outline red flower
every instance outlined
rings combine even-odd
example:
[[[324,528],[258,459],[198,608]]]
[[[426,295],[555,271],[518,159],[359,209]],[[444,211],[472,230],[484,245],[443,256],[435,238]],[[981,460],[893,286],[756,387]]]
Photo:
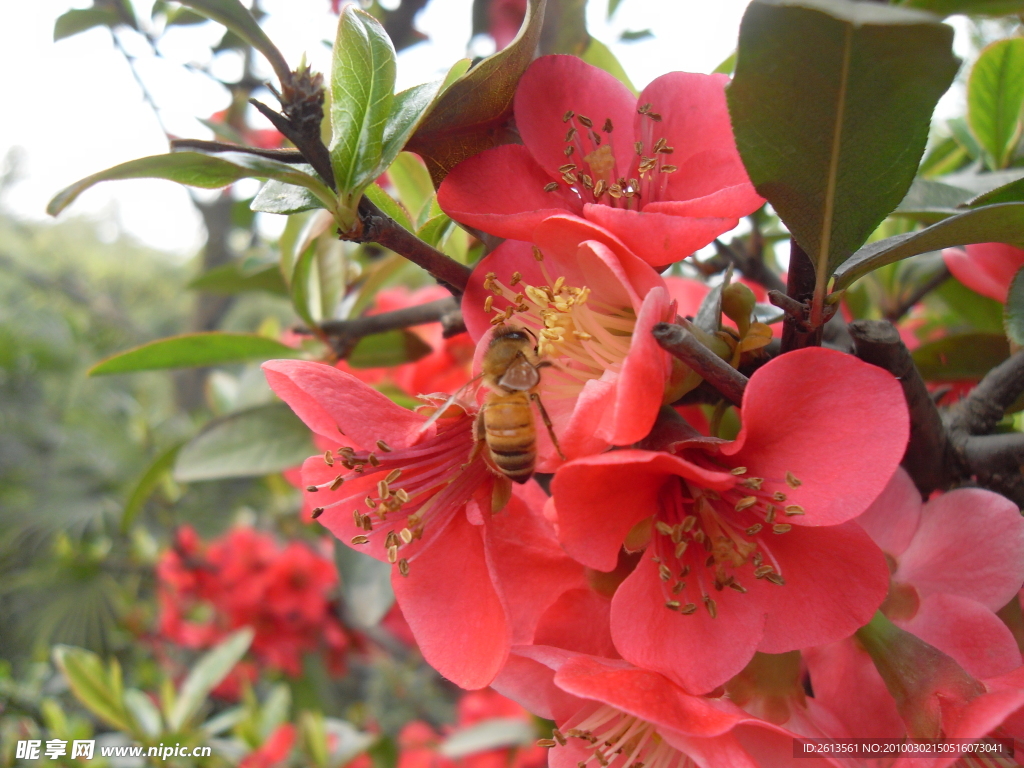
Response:
[[[315,433],[329,439],[343,436],[360,450],[342,447],[337,454],[308,458],[303,469],[303,480],[323,512],[319,520],[344,542],[375,557],[397,565],[392,581],[399,604],[426,659],[446,677],[469,689],[486,686],[504,662],[510,644],[530,637],[539,614],[562,592],[583,582],[581,570],[560,551],[539,511],[544,496],[534,482],[517,489],[500,515],[491,513],[497,479],[478,452],[472,459],[474,415],[456,405],[425,429],[426,414],[405,410],[348,374],[323,364],[291,360],[266,362],[263,367],[271,387]]]
[[[488,7],[488,17],[489,21],[488,32],[494,40],[497,50],[501,50],[508,46],[516,36],[524,20],[527,8],[527,0],[490,0]]]
[[[611,614],[612,632],[618,651],[633,664],[658,671],[692,691],[707,692],[741,670],[756,652],[779,653],[845,637],[867,622],[884,598],[888,579],[882,552],[858,526],[848,522],[875,501],[901,460],[908,437],[908,415],[899,385],[888,373],[838,352],[812,347],[777,357],[751,377],[743,399],[741,432],[733,443],[684,433],[663,452],[628,449],[571,461],[560,469],[551,484],[559,537],[569,555],[591,568],[607,572],[616,569],[621,547],[648,552],[614,594]]]
[[[750,183],[735,146],[724,94],[727,76],[673,72],[655,79],[637,99],[611,75],[572,56],[546,56],[534,61],[519,83],[514,104],[516,123],[525,145],[504,145],[478,154],[453,169],[439,189],[438,203],[452,218],[504,238],[532,241],[535,226],[552,214],[568,212],[607,229],[652,266],[676,262],[737,225],[739,219],[764,204]]]
[[[239,765],[239,768],[274,768],[282,764],[288,757],[296,738],[296,727],[290,723],[286,723],[277,727],[263,745],[245,757]]]
[[[1024,250],[1003,243],[983,243],[964,246],[966,250],[960,249],[947,249],[943,251],[943,258],[950,271],[959,281],[979,294],[995,299],[1002,303],[1006,302],[1010,284],[1015,275],[1024,265]]]

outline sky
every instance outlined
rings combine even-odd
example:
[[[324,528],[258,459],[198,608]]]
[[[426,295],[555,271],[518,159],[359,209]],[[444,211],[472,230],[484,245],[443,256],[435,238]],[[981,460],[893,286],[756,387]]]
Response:
[[[83,0],[35,0],[5,8],[5,23],[0,26],[0,71],[4,72],[5,119],[0,121],[0,158],[16,147],[21,178],[2,203],[25,218],[44,219],[46,202],[60,189],[84,176],[131,159],[167,151],[166,136],[121,53],[113,47],[109,30],[96,29],[53,43],[53,20],[70,7],[87,7]],[[710,72],[733,51],[746,0],[623,0],[611,23],[606,20],[607,0],[589,0],[587,25],[592,35],[610,46],[638,88],[668,70]],[[237,76],[239,64],[231,54],[209,61],[209,47],[221,37],[224,28],[212,24],[172,29],[161,43],[161,57],[155,57],[142,37],[126,30],[120,37],[170,132],[181,137],[213,138],[198,120],[228,106],[227,92],[204,74],[186,71],[182,64],[211,64],[212,72],[225,79]],[[162,180],[106,182],[84,193],[62,216],[85,215],[103,222],[102,230],[110,239],[123,230],[144,243],[187,257],[201,245],[204,234],[186,189]],[[417,27],[431,39],[398,55],[399,89],[439,77],[454,61],[465,56],[470,39],[470,0],[432,0],[417,18]],[[329,0],[263,0],[264,28],[293,66],[304,53],[315,69],[327,70],[330,52],[323,41],[333,38],[336,19],[329,11]],[[622,31],[652,29],[656,37],[629,43],[618,42]],[[148,19],[153,0],[134,0],[139,15]],[[283,216],[265,225],[272,232],[283,224]]]

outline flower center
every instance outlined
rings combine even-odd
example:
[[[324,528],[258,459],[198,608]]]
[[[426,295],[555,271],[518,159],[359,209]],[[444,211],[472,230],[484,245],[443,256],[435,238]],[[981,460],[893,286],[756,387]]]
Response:
[[[502,324],[515,316],[517,324],[532,331],[537,338],[537,353],[552,363],[554,376],[542,378],[541,388],[545,399],[576,398],[588,380],[601,378],[607,371],[619,371],[628,353],[636,318],[632,307],[616,307],[592,298],[590,288],[567,285],[564,276],[552,280],[543,262],[543,255],[535,248],[535,255],[542,264],[542,273],[548,284],[535,286],[522,283],[521,273],[515,272],[506,287],[492,272],[486,275],[484,285],[493,295],[486,298],[484,306],[486,312],[493,312],[492,325]],[[503,309],[494,308],[495,295],[510,302]]]
[[[565,186],[570,195],[582,203],[599,203],[630,210],[640,210],[642,203],[653,202],[664,198],[669,174],[677,170],[677,166],[665,162],[667,156],[672,154],[674,150],[664,137],[655,138],[655,128],[663,119],[648,103],[638,107],[638,113],[643,117],[640,138],[634,144],[635,153],[628,168],[619,168],[611,145],[602,139],[602,132],[607,137],[613,132],[613,125],[610,118],[606,118],[600,130],[595,129],[593,120],[571,110],[565,113],[562,121],[568,126],[564,141],[566,163],[558,168],[562,181],[553,181],[544,186],[544,191],[552,192]]]
[[[746,467],[736,467],[729,471],[740,480],[726,492],[703,488],[683,478],[667,483],[662,489],[659,510],[654,520],[652,556],[658,565],[668,608],[684,615],[693,614],[701,602],[712,618],[717,616],[717,604],[711,594],[728,588],[743,594],[747,591],[739,578],[763,579],[780,586],[785,583],[778,561],[773,554],[768,534],[779,535],[789,532],[793,526],[784,519],[806,513],[800,505],[786,504],[788,494],[781,487],[796,488],[802,483],[788,471],[785,480],[771,481],[764,478],[748,477]],[[701,453],[688,459],[709,469],[722,470]]]
[[[324,454],[326,465],[343,469],[332,481],[306,487],[309,492],[325,490],[336,491],[349,482],[356,490],[338,501],[314,509],[312,517],[317,518],[326,510],[350,503],[365,490],[366,494],[361,507],[354,508],[352,514],[356,527],[366,532],[351,538],[352,545],[363,545],[375,541],[383,544],[389,562],[396,565],[403,576],[408,575],[410,564],[445,528],[452,515],[470,500],[477,488],[491,476],[482,458],[477,456],[467,464],[474,443],[472,429],[475,416],[457,407],[458,415],[438,418],[436,435],[408,448],[392,449],[382,440],[376,441],[377,451],[357,451],[347,446]]]
[[[578,768],[598,765],[602,768],[670,768],[696,768],[697,764],[687,755],[681,752],[662,738],[654,724],[607,705],[596,704],[583,709],[564,724],[564,731],[556,729],[552,732],[552,739],[539,740],[538,745],[555,748],[564,747],[570,739],[578,740],[590,755],[577,762]]]

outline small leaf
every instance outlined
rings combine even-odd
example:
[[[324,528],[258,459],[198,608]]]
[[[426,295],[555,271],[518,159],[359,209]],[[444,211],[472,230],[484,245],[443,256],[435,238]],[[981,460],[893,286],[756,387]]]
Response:
[[[1021,134],[1021,112],[1024,105],[1024,38],[1017,37],[996,41],[982,51],[971,72],[968,82],[967,97],[968,105],[967,116],[972,132],[984,150],[989,168],[998,169],[1007,167]]]
[[[651,29],[645,29],[641,30],[627,30],[622,32],[619,37],[620,41],[625,42],[633,42],[653,38],[654,34]]]
[[[397,191],[399,201],[414,219],[414,223],[421,224],[420,215],[434,195],[434,191],[429,174],[421,160],[413,154],[408,152],[404,152],[399,154],[388,170],[388,178]]]
[[[332,65],[330,118],[332,131],[330,154],[338,188],[343,197],[351,201],[376,177],[383,150],[384,132],[392,107],[396,73],[395,52],[389,37],[377,19],[349,4],[340,16],[334,48]]]
[[[1024,178],[1016,180],[973,198],[966,203],[967,207],[974,208],[987,205],[1011,202],[1024,202]]]
[[[288,215],[325,207],[322,201],[306,188],[284,183],[274,179],[266,181],[250,204],[251,210],[259,212]]]
[[[428,219],[417,232],[418,237],[432,246],[437,247],[447,233],[453,222],[446,214],[441,213]]]
[[[300,352],[275,340],[253,334],[242,334],[218,332],[203,332],[164,338],[117,354],[97,363],[89,371],[90,376],[128,373],[137,371],[210,366],[254,359],[266,359],[297,356]]]
[[[180,450],[174,471],[174,478],[181,482],[191,482],[242,477],[255,477],[282,471],[300,465],[306,458],[316,453],[309,430],[284,403],[273,403],[248,409],[211,421],[199,433]]]
[[[290,77],[290,69],[281,53],[262,29],[252,15],[239,0],[176,0],[182,4],[192,8],[207,17],[222,24],[264,55],[270,63],[279,79],[283,82]]]
[[[925,381],[943,381],[976,380],[981,378],[991,369],[1009,357],[1009,346],[1005,337],[1000,334],[971,333],[951,336],[922,345],[913,351],[912,357]]]
[[[422,156],[436,188],[451,168],[469,156],[510,140],[507,127],[511,114],[513,97],[520,78],[532,60],[539,41],[544,11],[544,0],[528,0],[527,12],[518,35],[509,46],[482,61],[453,83],[443,92],[411,138],[405,148]]]
[[[160,453],[149,466],[136,483],[128,497],[123,510],[120,529],[123,533],[127,533],[136,517],[159,484],[162,478],[171,471],[181,446],[180,442]]]
[[[913,183],[904,198],[891,215],[902,216],[930,224],[958,213],[956,207],[970,199],[972,192],[934,180],[917,178]]]
[[[983,195],[1009,184],[1024,177],[1024,168],[1013,168],[999,171],[981,171],[973,169],[964,170],[946,175],[936,180],[949,185],[967,190],[975,195]]]
[[[973,209],[945,219],[924,229],[883,239],[864,246],[840,266],[835,273],[834,291],[843,290],[860,277],[880,267],[918,254],[955,246],[985,242],[1006,242],[1013,243],[1024,239],[1024,203],[1005,203]]]
[[[904,0],[902,5],[927,11],[943,16],[955,14],[984,15],[995,16],[1015,14],[1024,12],[1024,0]]]
[[[736,73],[726,93],[739,151],[755,188],[772,206],[814,263],[820,285],[865,240],[905,196],[913,180],[926,143],[933,109],[957,72],[959,61],[951,52],[953,30],[929,14],[880,4],[838,0],[755,0],[748,7],[741,24]]]
[[[232,634],[210,651],[200,658],[182,684],[178,696],[168,717],[168,726],[175,731],[180,731],[200,709],[210,692],[226,677],[245,654],[252,642],[254,631],[248,626]]]
[[[63,674],[76,698],[91,712],[105,722],[118,730],[132,733],[131,718],[126,709],[122,698],[123,694],[113,676],[107,672],[100,657],[93,653],[80,648],[58,645],[53,648],[54,662]]]
[[[722,61],[712,72],[712,74],[724,74],[731,75],[734,73],[737,55],[735,49],[731,54]]]
[[[95,7],[84,9],[72,9],[59,16],[55,22],[53,37],[54,42],[58,41],[99,26],[111,27],[124,23],[116,9],[108,7]]]
[[[413,87],[395,95],[393,104],[384,129],[382,153],[374,173],[375,177],[385,172],[405,146],[411,136],[422,122],[443,86],[443,81],[439,80]]]
[[[624,84],[632,93],[638,93],[618,59],[607,46],[595,38],[591,38],[589,43],[581,57],[586,62],[607,72]]]
[[[581,56],[586,49],[591,38],[587,31],[586,16],[587,0],[547,0],[539,46],[539,55],[562,54]]]
[[[391,585],[391,575],[394,567],[388,563],[379,561],[367,554],[355,550],[336,540],[335,545],[335,563],[341,578],[344,616],[346,622],[357,628],[369,628],[377,625],[384,617],[393,605],[395,598]]]
[[[372,368],[389,367],[418,360],[432,352],[432,348],[416,334],[404,329],[390,331],[366,336],[360,340],[347,358],[348,363],[355,368]]]
[[[163,722],[159,710],[149,697],[142,691],[135,689],[127,689],[124,693],[124,702],[127,710],[142,732],[149,737],[157,737],[163,729]]]
[[[520,718],[492,718],[455,731],[442,742],[439,749],[440,754],[450,759],[457,759],[482,752],[532,744],[536,739],[536,733],[531,723]]]
[[[1024,345],[1024,267],[1016,273],[1011,283],[1005,307],[1005,328],[1007,337],[1015,344],[1019,346]]]
[[[722,284],[711,289],[702,301],[693,322],[695,326],[708,333],[714,334],[721,329],[721,319],[722,313],[721,306]]]
[[[265,265],[254,271],[245,271],[241,265],[233,262],[213,269],[192,280],[187,286],[188,288],[221,295],[230,295],[250,291],[264,291],[277,295],[288,296],[288,291],[278,264]]]
[[[415,228],[410,220],[408,212],[377,184],[371,184],[365,191],[366,197],[377,206],[380,210],[407,230],[413,231]]]

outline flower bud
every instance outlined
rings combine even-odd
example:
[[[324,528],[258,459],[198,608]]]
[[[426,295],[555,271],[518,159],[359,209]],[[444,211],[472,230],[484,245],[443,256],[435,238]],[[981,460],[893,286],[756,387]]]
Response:
[[[751,317],[756,303],[756,298],[749,288],[741,283],[731,283],[723,288],[721,298],[722,312],[736,323],[741,338],[745,336],[750,324]]]

